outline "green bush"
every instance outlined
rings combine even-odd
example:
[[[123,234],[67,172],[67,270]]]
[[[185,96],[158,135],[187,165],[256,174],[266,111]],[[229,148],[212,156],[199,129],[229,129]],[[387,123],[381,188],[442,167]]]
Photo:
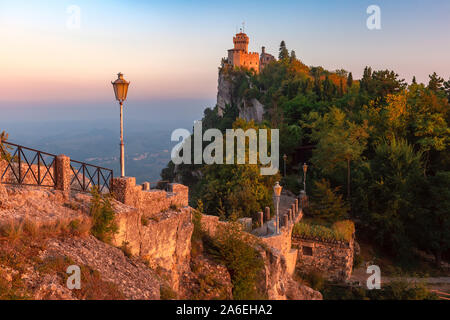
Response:
[[[259,277],[264,266],[263,260],[255,248],[256,243],[250,236],[241,231],[241,226],[237,223],[230,223],[219,227],[218,234],[218,238],[208,245],[210,253],[220,262],[226,266],[230,274],[233,287],[233,297],[237,300],[246,300],[261,299],[265,298],[259,289],[258,285],[259,281]]]
[[[321,291],[324,287],[325,283],[325,279],[321,273],[317,271],[312,271],[310,272],[304,276],[304,279],[307,281],[311,288],[312,288],[315,290]]]
[[[90,205],[90,214],[92,218],[92,224],[91,233],[100,240],[108,243],[112,241],[112,236],[118,231],[118,227],[114,220],[115,213],[113,209],[111,204],[110,195],[106,195],[100,194],[97,187],[93,187],[91,191],[92,198]]]

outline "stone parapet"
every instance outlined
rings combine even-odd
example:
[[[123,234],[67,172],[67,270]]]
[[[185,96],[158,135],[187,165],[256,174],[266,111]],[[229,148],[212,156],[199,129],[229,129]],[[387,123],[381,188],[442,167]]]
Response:
[[[141,185],[136,186],[136,179],[133,177],[121,177],[119,178],[114,178],[112,182],[112,194],[115,199],[125,204],[136,208],[144,212],[147,217],[161,212],[170,208],[183,208],[188,206],[188,187],[180,184],[169,184],[167,192],[163,190],[144,190]]]

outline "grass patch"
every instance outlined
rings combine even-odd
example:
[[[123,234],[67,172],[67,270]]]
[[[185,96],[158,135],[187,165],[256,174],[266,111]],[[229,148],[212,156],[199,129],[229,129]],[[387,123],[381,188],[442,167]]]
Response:
[[[355,227],[353,222],[349,220],[345,220],[343,221],[339,221],[335,223],[330,227],[323,225],[315,224],[304,222],[300,222],[295,225],[293,229],[293,235],[301,238],[310,239],[316,239],[327,242],[334,241],[341,241],[350,242],[352,238],[355,231]]]

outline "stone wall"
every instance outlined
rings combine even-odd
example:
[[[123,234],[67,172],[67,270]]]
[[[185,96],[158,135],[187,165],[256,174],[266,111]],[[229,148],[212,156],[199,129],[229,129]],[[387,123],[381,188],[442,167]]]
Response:
[[[116,210],[116,222],[118,226],[118,233],[114,236],[113,245],[120,247],[125,246],[130,250],[133,255],[143,258],[151,268],[160,272],[168,279],[173,289],[178,292],[179,290],[180,279],[183,273],[189,270],[191,241],[191,237],[193,230],[193,225],[191,221],[191,208],[185,208],[172,211],[162,212],[158,214],[151,214],[152,218],[146,218],[146,209],[137,209],[128,207],[123,210]]]
[[[173,289],[178,292],[182,275],[189,270],[191,241],[191,237],[193,230],[193,225],[191,221],[191,209],[188,205],[188,187],[178,184],[170,184],[168,192],[161,190],[143,190],[143,186],[136,186],[135,177],[113,178],[112,191],[114,198],[125,205],[116,208],[116,221],[119,229],[113,240],[113,244],[117,246],[127,246],[131,253],[144,259],[152,269],[157,270],[168,279]]]
[[[167,192],[163,190],[143,190],[142,186],[136,184],[136,179],[133,177],[125,177],[123,178],[114,178],[112,182],[112,193],[115,199],[125,204],[138,209],[144,212],[146,217],[150,217],[163,211],[172,208],[182,208],[188,206],[188,187],[180,184],[169,184],[169,191]]]
[[[349,243],[343,242],[326,242],[315,240],[305,239],[294,237],[292,240],[292,246],[298,250],[296,266],[301,272],[308,273],[312,271],[318,271],[325,277],[330,280],[339,281],[348,280],[350,277],[352,272],[354,252],[354,240],[352,239]]]

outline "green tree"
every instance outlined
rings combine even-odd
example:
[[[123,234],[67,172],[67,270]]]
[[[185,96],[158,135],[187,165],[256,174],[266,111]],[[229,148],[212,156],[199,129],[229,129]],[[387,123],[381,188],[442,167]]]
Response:
[[[348,75],[347,80],[347,87],[350,88],[352,87],[353,83],[353,78],[352,73],[351,71]]]
[[[344,112],[336,107],[332,107],[329,112],[322,116],[315,112],[310,113],[307,120],[302,123],[311,130],[310,137],[312,141],[317,143],[311,160],[316,167],[326,174],[332,174],[344,166],[347,168],[347,200],[350,201],[351,197],[351,184],[350,169],[352,161],[357,161],[361,159],[362,154],[366,147],[369,127],[366,119],[361,124],[348,120]]]
[[[279,51],[279,60],[283,61],[287,61],[285,60],[289,59],[289,52],[287,48],[284,39],[282,42],[281,40]]]
[[[322,180],[314,182],[314,186],[308,211],[314,218],[316,222],[331,224],[337,221],[345,219],[348,213],[348,207],[339,193],[339,188],[331,188],[329,180],[322,179]]]
[[[433,91],[437,92],[441,90],[443,90],[444,79],[440,77],[435,72],[431,75],[429,75],[429,81],[428,88]]]
[[[421,158],[423,154],[415,152],[412,146],[402,139],[391,139],[393,140],[381,142],[376,148],[374,157],[369,161],[370,167],[370,177],[367,178],[367,188],[368,205],[371,210],[363,219],[368,225],[368,229],[372,231],[375,239],[383,246],[399,256],[406,257],[411,253],[412,240],[407,231],[414,219],[413,212],[414,206],[416,205],[413,190],[416,180],[417,182],[422,174]]]
[[[445,82],[444,83],[444,90],[448,99],[448,100],[450,104],[450,77],[449,80]]]
[[[294,50],[292,50],[290,56],[290,58],[291,62],[296,61],[296,58],[297,60],[296,54]]]
[[[450,187],[450,172],[438,172],[435,176],[431,176],[421,179],[414,184],[417,188],[415,193],[416,205],[414,208],[415,217],[412,225],[410,234],[414,235],[415,240],[418,246],[434,254],[437,266],[441,267],[442,254],[450,249]]]
[[[278,175],[261,175],[260,169],[262,165],[254,164],[248,164],[248,149],[245,157],[247,158],[246,164],[231,164],[223,165],[219,164],[207,165],[201,168],[202,179],[194,188],[191,201],[195,203],[201,199],[206,213],[216,215],[224,215],[228,220],[231,216],[242,217],[251,217],[257,212],[261,211],[266,206],[273,207],[272,192],[272,188],[279,177]],[[268,127],[256,125],[253,121],[247,122],[242,119],[237,119],[233,125],[234,129],[240,128],[244,131],[251,128],[256,129]],[[268,151],[271,148],[269,144]]]

